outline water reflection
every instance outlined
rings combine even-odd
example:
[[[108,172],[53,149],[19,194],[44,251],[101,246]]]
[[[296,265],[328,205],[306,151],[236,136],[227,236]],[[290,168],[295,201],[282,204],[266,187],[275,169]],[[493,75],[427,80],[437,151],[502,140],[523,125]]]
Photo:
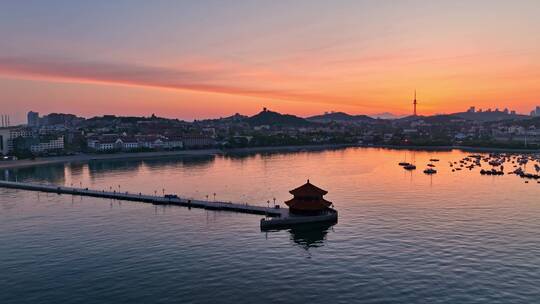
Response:
[[[291,240],[295,243],[299,245],[306,250],[310,248],[315,248],[324,246],[324,242],[329,231],[336,223],[319,223],[315,224],[300,225],[291,227],[288,231],[290,234]]]
[[[65,168],[64,164],[51,164],[53,165],[43,166],[28,167],[22,168],[8,169],[4,170],[4,174],[3,175],[5,180],[16,181],[42,182],[47,183],[52,183],[63,184],[66,178],[65,175]]]
[[[224,159],[229,159],[235,161],[242,161],[251,160],[259,158],[263,159],[265,158],[277,156],[297,156],[303,154],[309,154],[313,156],[330,152],[334,152],[338,151],[343,152],[346,150],[344,147],[315,147],[293,148],[283,148],[281,149],[273,147],[272,150],[256,150],[248,151],[250,150],[242,151],[226,152],[223,156]]]
[[[299,225],[295,225],[287,227],[273,229],[269,230],[265,230],[265,233],[274,233],[285,230],[290,233],[290,240],[304,249],[307,250],[311,248],[323,247],[328,233],[337,222],[332,223],[330,222],[328,223],[316,223]]]
[[[91,161],[87,163],[82,162],[78,162],[63,164],[52,164],[44,166],[27,167],[2,170],[1,175],[4,180],[62,184],[66,182],[68,174],[71,179],[83,176],[86,174],[92,179],[106,176],[112,173],[126,173],[131,175],[137,173],[143,168],[147,168],[153,170],[172,168],[192,168],[207,169],[215,160],[215,156],[191,156],[189,157],[168,157],[142,160],[138,159],[128,160],[101,160]]]
[[[217,199],[265,205],[275,197],[278,203],[290,199],[289,190],[311,178],[318,185],[329,190],[328,199],[334,202],[340,213],[339,226],[299,226],[268,233],[268,241],[258,229],[259,216],[207,211],[87,198],[79,204],[77,197],[39,194],[0,188],[0,270],[0,281],[7,292],[0,292],[0,303],[110,302],[114,303],[147,302],[171,302],[212,303],[212,294],[207,292],[208,288],[218,291],[221,302],[261,302],[304,303],[308,294],[310,303],[357,303],[536,303],[540,297],[538,285],[540,281],[540,224],[539,185],[532,182],[527,184],[513,175],[483,177],[477,170],[452,171],[448,163],[467,156],[464,152],[415,152],[415,161],[420,170],[406,173],[397,163],[404,160],[404,151],[385,150],[372,148],[312,153],[275,154],[232,159],[220,156],[211,161],[169,160],[130,161],[116,169],[101,171],[99,164],[90,173],[89,164],[17,170],[30,178],[33,173],[60,179],[65,174],[66,182],[98,189],[119,185],[127,191],[150,193],[164,189],[183,196],[200,198],[217,193]],[[437,175],[427,176],[421,170],[434,157],[440,159]],[[134,170],[140,166],[138,174],[125,174],[120,170]],[[102,178],[90,180],[89,174],[103,174]],[[84,273],[83,278],[73,279],[73,273]],[[413,160],[411,152],[407,152],[407,162]],[[239,285],[245,286],[240,294]]]
[[[174,168],[182,167],[187,168],[207,168],[215,160],[215,156],[207,155],[209,156],[185,157],[168,157],[140,160],[126,160],[122,161],[116,160],[107,160],[93,161],[88,163],[89,173],[91,177],[99,176],[113,172],[137,173],[143,167],[151,169]]]

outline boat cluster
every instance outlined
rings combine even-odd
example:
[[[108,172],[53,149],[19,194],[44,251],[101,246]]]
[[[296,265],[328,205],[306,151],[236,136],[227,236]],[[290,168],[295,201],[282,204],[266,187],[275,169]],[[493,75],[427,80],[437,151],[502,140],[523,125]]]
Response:
[[[481,175],[504,175],[504,171],[500,170],[493,169],[489,170],[485,170],[483,168],[480,172]]]
[[[540,174],[538,174],[539,171],[540,173],[540,166],[536,165],[535,164],[535,169],[537,173],[537,174],[529,173],[524,172],[522,168],[519,168],[508,174],[514,174],[522,178],[533,179],[537,180],[540,179]]]
[[[434,168],[436,167],[433,163],[433,162],[437,162],[440,160],[436,159],[430,159],[430,161],[431,163],[427,164],[427,168],[423,171],[424,173],[430,175],[438,173],[436,172],[438,171]],[[398,164],[404,168],[404,169],[409,171],[416,170],[417,168],[415,165],[407,162],[401,162]]]
[[[540,155],[527,154],[523,155],[507,153],[493,153],[488,155],[470,155],[458,161],[450,162],[450,167],[452,167],[452,172],[458,171],[466,168],[467,169],[471,170],[477,167],[489,167],[486,169],[481,168],[480,173],[482,175],[504,175],[505,173],[505,165],[508,167],[512,167],[512,170],[506,172],[508,174],[514,174],[522,178],[533,179],[540,180]],[[532,164],[533,168],[536,173],[530,173],[526,172],[527,164]]]

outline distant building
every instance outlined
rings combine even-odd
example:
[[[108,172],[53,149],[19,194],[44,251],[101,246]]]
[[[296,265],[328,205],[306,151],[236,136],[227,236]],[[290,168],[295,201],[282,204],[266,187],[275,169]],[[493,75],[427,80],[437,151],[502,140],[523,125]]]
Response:
[[[27,125],[30,127],[35,127],[39,126],[39,113],[37,112],[29,111],[27,115]]]
[[[455,134],[454,137],[455,140],[463,140],[467,138],[469,136],[465,134],[460,132],[460,133]]]
[[[37,154],[52,151],[63,150],[64,148],[64,138],[65,137],[61,136],[57,138],[44,141],[40,141],[39,143],[31,145],[29,150],[33,153]]]
[[[9,127],[5,128],[0,128],[0,154],[6,155],[14,151],[14,147],[13,143],[16,138],[22,137],[26,138],[34,136],[34,132],[29,128],[17,127]]]
[[[165,143],[165,148],[170,149],[180,149],[184,147],[183,138],[179,137],[168,137],[168,139]]]
[[[210,147],[215,145],[216,143],[214,139],[208,137],[202,136],[189,136],[183,138],[183,144],[185,148],[195,148]]]
[[[406,134],[414,134],[418,133],[418,129],[403,129],[403,133]]]
[[[476,111],[476,107],[475,106],[471,106],[467,111],[467,113],[475,113]]]
[[[88,147],[98,151],[107,151],[118,150],[122,149],[123,145],[123,141],[121,139],[117,138],[111,138],[103,137],[105,138],[95,139],[89,139],[87,142]]]
[[[540,117],[540,106],[538,106],[532,111],[531,111],[530,115],[534,117]]]
[[[155,149],[180,149],[184,146],[182,137],[172,137],[168,138],[160,136],[139,136],[135,137],[119,136],[103,136],[98,138],[89,138],[87,141],[87,146],[92,149],[98,151],[105,151],[122,150],[126,151],[140,149],[140,148]]]

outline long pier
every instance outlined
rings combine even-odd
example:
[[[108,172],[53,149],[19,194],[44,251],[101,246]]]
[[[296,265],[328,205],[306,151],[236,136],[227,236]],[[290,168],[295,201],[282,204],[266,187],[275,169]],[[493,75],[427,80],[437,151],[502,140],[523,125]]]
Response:
[[[98,190],[94,190],[86,188],[78,188],[62,186],[6,181],[0,181],[0,187],[7,188],[52,193],[73,195],[122,200],[150,203],[158,205],[174,205],[212,210],[216,210],[263,215],[270,217],[285,217],[289,214],[288,209],[278,207],[274,208],[239,203],[235,203],[215,201],[208,201],[188,199],[179,197],[148,195],[140,193],[138,194],[126,192]]]
[[[159,196],[116,191],[94,190],[87,188],[80,188],[52,185],[5,181],[0,181],[0,188],[7,188],[32,191],[73,195],[140,202],[151,203],[157,205],[174,205],[194,208],[252,214],[265,215],[260,221],[262,230],[294,225],[327,222],[337,222],[337,211],[330,209],[319,215],[313,216],[297,215],[289,213],[289,208],[272,207],[274,208],[238,203],[214,201],[207,201],[181,198],[175,195]]]

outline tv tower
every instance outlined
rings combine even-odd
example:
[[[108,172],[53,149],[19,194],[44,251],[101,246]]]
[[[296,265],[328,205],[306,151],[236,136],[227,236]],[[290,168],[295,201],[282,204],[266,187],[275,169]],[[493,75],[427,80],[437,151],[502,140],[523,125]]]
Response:
[[[416,88],[414,94],[414,99],[413,103],[414,111],[413,116],[417,116],[417,103],[416,92]]]

